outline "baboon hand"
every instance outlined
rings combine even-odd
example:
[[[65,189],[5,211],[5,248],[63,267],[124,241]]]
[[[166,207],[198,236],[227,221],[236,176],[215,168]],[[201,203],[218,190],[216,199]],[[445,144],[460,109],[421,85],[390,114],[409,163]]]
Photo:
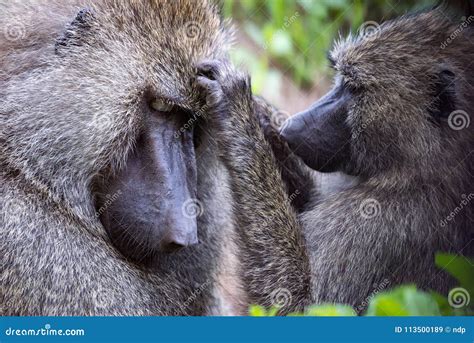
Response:
[[[235,113],[242,113],[242,105],[251,103],[251,99],[250,82],[248,76],[238,71],[226,60],[213,60],[200,63],[197,67],[197,75],[196,80],[199,87],[202,91],[205,98],[207,109],[213,118],[211,121],[229,119]]]

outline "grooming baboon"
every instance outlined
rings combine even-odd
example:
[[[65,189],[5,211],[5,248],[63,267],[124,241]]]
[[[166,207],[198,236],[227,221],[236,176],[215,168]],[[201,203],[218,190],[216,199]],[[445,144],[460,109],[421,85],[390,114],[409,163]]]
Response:
[[[474,74],[470,65],[474,57],[474,36],[472,27],[464,27],[459,33],[460,15],[455,20],[444,6],[382,24],[374,35],[351,37],[335,45],[330,55],[336,72],[334,89],[306,111],[291,118],[282,131],[282,135],[292,149],[312,168],[324,172],[341,171],[359,178],[358,185],[321,199],[315,192],[315,204],[296,217],[278,171],[286,157],[272,155],[270,146],[259,129],[248,81],[222,61],[206,62],[200,66],[198,82],[207,92],[212,124],[217,127],[221,156],[230,172],[233,193],[240,212],[235,214],[241,254],[243,284],[251,302],[269,306],[276,303],[283,305],[282,313],[303,308],[310,303],[334,302],[349,304],[362,311],[373,291],[406,283],[414,283],[424,289],[432,289],[445,293],[454,285],[453,280],[434,266],[434,253],[442,251],[472,256],[474,249],[473,232],[474,204],[472,200],[474,141],[473,126],[466,125],[472,116]],[[442,44],[456,31],[458,36],[442,49]],[[461,112],[465,125],[460,130],[459,119],[453,117]]]
[[[0,125],[1,129],[0,178],[2,205],[0,221],[0,315],[203,315],[211,305],[219,248],[217,233],[225,229],[227,214],[226,175],[209,146],[206,134],[197,137],[192,129],[198,94],[192,87],[196,61],[208,58],[223,58],[229,38],[215,6],[207,1],[104,1],[97,2],[42,1],[0,2]],[[172,254],[167,252],[193,244]]]

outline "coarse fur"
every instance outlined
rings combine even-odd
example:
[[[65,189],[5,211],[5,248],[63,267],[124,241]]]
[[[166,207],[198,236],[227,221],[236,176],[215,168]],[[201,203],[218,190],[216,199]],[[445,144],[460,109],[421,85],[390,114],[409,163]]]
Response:
[[[474,173],[474,137],[472,124],[453,130],[453,116],[439,109],[464,110],[472,120],[474,74],[471,65],[474,55],[474,36],[472,27],[465,27],[445,48],[440,47],[460,25],[460,16],[454,19],[446,8],[441,6],[429,11],[404,17],[381,25],[376,35],[351,37],[336,44],[330,55],[336,70],[336,86],[343,86],[350,93],[345,122],[350,131],[347,142],[350,159],[342,161],[340,170],[358,177],[358,184],[322,198],[313,199],[316,203],[298,215],[292,206],[279,171],[284,157],[273,155],[280,150],[269,145],[258,126],[255,106],[251,100],[249,82],[225,62],[219,61],[208,62],[201,66],[202,74],[198,81],[208,94],[208,105],[214,109],[210,119],[217,127],[217,136],[222,158],[228,168],[236,204],[235,217],[241,258],[243,283],[250,302],[267,306],[282,305],[281,313],[302,309],[312,303],[345,303],[362,312],[373,292],[412,282],[422,289],[432,289],[445,294],[456,284],[446,272],[435,267],[434,254],[443,251],[472,257],[474,253],[474,192],[472,188]],[[455,77],[439,91],[440,77],[443,73]],[[324,138],[328,131],[310,133]]]
[[[197,60],[224,57],[231,38],[215,6],[209,1],[103,1],[85,2],[28,0],[24,1],[1,1],[0,6],[0,118],[0,189],[2,204],[0,219],[0,315],[203,315],[212,307],[219,252],[219,232],[228,225],[229,193],[225,186],[227,176],[209,145],[207,136],[204,132],[197,152],[198,196],[203,212],[198,221],[200,243],[170,255],[161,255],[152,267],[146,268],[127,260],[115,249],[100,222],[94,205],[93,188],[97,177],[120,170],[133,146],[142,121],[139,102],[145,92],[150,90],[184,108],[195,110],[197,94],[191,81]]]
[[[349,142],[351,159],[344,167],[343,171],[359,177],[361,183],[326,200],[301,216],[303,227],[314,229],[306,231],[311,257],[313,284],[313,299],[317,302],[329,301],[350,304],[360,311],[365,308],[369,296],[383,284],[385,288],[407,283],[414,283],[422,289],[433,289],[445,294],[456,284],[445,272],[434,266],[434,254],[440,251],[469,256],[474,256],[474,202],[465,200],[474,196],[473,182],[474,130],[472,125],[456,130],[452,110],[462,110],[472,119],[474,74],[471,65],[474,54],[474,31],[471,26],[465,30],[444,49],[442,44],[462,23],[461,15],[455,17],[446,6],[440,6],[433,10],[400,18],[382,25],[373,37],[350,37],[337,43],[330,54],[336,70],[336,82],[342,82],[353,91],[346,121],[352,132]],[[439,90],[439,77],[445,71],[455,76]],[[451,212],[462,206],[462,211],[453,220],[445,221]],[[443,117],[435,113],[444,106],[454,106]],[[444,104],[445,100],[454,104]]]

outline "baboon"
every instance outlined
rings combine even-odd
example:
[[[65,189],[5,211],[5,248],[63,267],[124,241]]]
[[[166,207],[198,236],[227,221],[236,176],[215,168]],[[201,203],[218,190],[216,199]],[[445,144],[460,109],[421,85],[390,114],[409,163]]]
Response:
[[[434,253],[441,251],[472,256],[474,251],[473,231],[474,203],[473,176],[474,136],[469,114],[474,105],[472,93],[474,74],[470,65],[474,57],[474,29],[462,23],[461,15],[454,17],[446,6],[386,22],[372,35],[361,34],[336,43],[329,56],[336,72],[333,89],[309,109],[289,119],[281,131],[282,139],[310,168],[324,172],[340,171],[358,177],[358,183],[350,188],[323,198],[314,189],[309,208],[292,206],[287,191],[289,185],[298,183],[281,179],[286,157],[293,158],[283,141],[275,150],[275,137],[265,137],[260,129],[248,79],[236,71],[225,61],[210,61],[200,64],[197,81],[207,96],[211,125],[216,126],[216,136],[222,158],[229,171],[232,190],[239,212],[235,214],[243,284],[250,303],[282,306],[281,313],[299,310],[312,303],[345,303],[362,312],[374,291],[412,282],[422,289],[432,289],[446,294],[455,280],[434,266]]]
[[[198,60],[225,57],[230,35],[215,5],[208,1],[113,1],[85,2],[28,0],[0,3],[0,125],[1,129],[0,176],[2,206],[0,220],[0,315],[203,315],[213,306],[213,289],[218,266],[219,234],[226,226],[230,212],[225,171],[209,146],[209,136],[203,131],[198,135],[193,128],[194,119],[202,115],[196,108],[198,93],[194,88],[195,65]]]

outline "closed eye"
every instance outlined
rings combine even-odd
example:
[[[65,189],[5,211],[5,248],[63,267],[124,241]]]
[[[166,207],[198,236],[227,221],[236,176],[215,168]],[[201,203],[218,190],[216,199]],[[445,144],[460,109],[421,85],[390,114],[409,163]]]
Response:
[[[165,113],[171,112],[174,106],[171,102],[165,99],[161,98],[155,98],[151,100],[150,104],[150,108],[155,111]]]

